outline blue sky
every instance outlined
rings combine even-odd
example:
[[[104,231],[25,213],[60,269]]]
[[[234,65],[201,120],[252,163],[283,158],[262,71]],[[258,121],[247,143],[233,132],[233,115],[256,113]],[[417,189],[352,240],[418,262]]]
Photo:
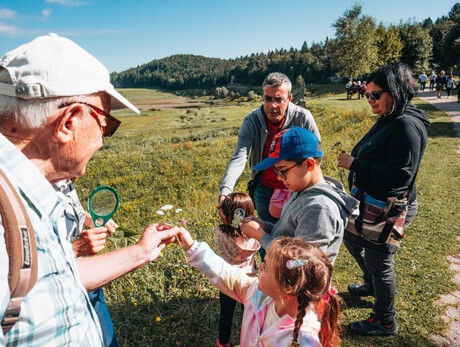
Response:
[[[277,48],[300,48],[305,40],[308,44],[325,40],[326,36],[333,37],[334,31],[331,24],[356,2],[347,0],[293,0],[289,1],[257,0],[234,0],[230,1],[212,0],[134,0],[125,1],[111,0],[0,0],[0,55],[37,36],[52,32],[72,39],[99,59],[111,71],[119,71],[174,54],[184,53],[223,58],[233,58]],[[413,19],[417,21],[430,17],[434,20],[443,15],[447,15],[456,0],[389,0],[371,1],[361,1],[363,12],[386,24]]]

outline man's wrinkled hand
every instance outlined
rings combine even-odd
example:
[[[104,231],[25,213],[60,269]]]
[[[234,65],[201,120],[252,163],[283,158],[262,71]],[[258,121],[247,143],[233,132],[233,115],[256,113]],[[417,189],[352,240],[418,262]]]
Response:
[[[179,228],[177,227],[166,224],[151,224],[146,227],[142,235],[137,244],[137,245],[141,247],[145,253],[147,263],[150,262],[157,258],[161,252],[169,243],[174,242],[175,236],[179,233]]]

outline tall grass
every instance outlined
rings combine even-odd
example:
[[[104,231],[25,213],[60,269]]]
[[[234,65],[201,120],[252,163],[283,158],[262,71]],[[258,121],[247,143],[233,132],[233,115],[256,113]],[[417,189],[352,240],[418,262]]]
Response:
[[[221,103],[199,109],[148,111],[139,116],[131,116],[125,110],[115,113],[123,120],[120,129],[92,159],[84,177],[77,182],[82,200],[99,184],[113,185],[120,194],[121,204],[115,216],[122,229],[109,248],[120,247],[136,239],[145,225],[160,219],[155,210],[167,203],[184,210],[181,214],[188,220],[187,227],[195,238],[213,244],[213,227],[219,222],[215,207],[218,194],[218,185],[236,143],[236,133],[244,115],[260,104],[248,102]],[[460,165],[455,150],[459,144],[445,115],[420,102],[419,107],[425,109],[433,123],[427,150],[418,180],[420,207],[418,216],[407,232],[407,236],[396,258],[396,271],[398,276],[396,308],[400,335],[388,338],[360,338],[352,336],[345,329],[343,340],[345,346],[368,345],[398,345],[425,346],[430,344],[427,336],[444,330],[439,308],[433,304],[438,294],[454,289],[444,256],[460,251],[454,236],[458,235],[459,199],[458,193]],[[212,346],[217,336],[218,293],[203,276],[186,264],[184,252],[175,245],[170,245],[155,262],[111,283],[104,288],[117,335],[123,346]],[[343,93],[311,100],[308,104],[319,126],[325,151],[323,170],[325,174],[343,180],[345,176],[336,166],[337,147],[330,149],[335,142],[340,141],[343,150],[349,151],[375,121],[364,100],[346,100]],[[343,316],[343,325],[358,319],[364,319],[372,306],[370,299],[353,299],[346,294],[346,284],[360,280],[358,267],[344,247],[340,252],[334,269],[334,282],[346,304]],[[238,344],[241,311],[238,307],[231,342]],[[152,98],[151,91],[123,90],[123,95]],[[249,175],[246,170],[236,188],[243,191]]]

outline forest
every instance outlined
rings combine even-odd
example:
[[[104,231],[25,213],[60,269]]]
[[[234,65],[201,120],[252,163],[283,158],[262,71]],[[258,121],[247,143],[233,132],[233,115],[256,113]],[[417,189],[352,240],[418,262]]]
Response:
[[[417,75],[423,71],[429,75],[432,70],[438,72],[443,69],[456,75],[460,74],[460,66],[457,65],[460,60],[460,3],[457,2],[447,14],[435,20],[428,18],[420,22],[413,20],[385,25],[374,18],[362,13],[362,6],[357,4],[348,10],[332,24],[336,35],[332,38],[325,37],[324,42],[313,42],[310,46],[304,41],[300,49],[292,47],[288,49],[282,48],[264,53],[257,53],[232,59],[221,59],[194,55],[180,54],[154,60],[145,64],[120,72],[111,73],[112,82],[116,88],[157,88],[165,90],[206,89],[232,85],[259,86],[268,73],[274,71],[282,72],[298,83],[326,83],[339,80],[362,79],[377,67],[390,62],[401,61],[409,65]]]

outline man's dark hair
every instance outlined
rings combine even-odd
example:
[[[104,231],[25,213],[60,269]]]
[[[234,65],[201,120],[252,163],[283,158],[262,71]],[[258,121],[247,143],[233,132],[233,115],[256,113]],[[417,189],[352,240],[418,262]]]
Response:
[[[380,68],[372,72],[367,79],[367,84],[373,82],[385,91],[390,93],[393,99],[394,104],[390,114],[398,114],[402,113],[407,105],[416,93],[417,89],[417,85],[413,76],[411,69],[405,64],[397,62],[399,63],[391,63]]]

